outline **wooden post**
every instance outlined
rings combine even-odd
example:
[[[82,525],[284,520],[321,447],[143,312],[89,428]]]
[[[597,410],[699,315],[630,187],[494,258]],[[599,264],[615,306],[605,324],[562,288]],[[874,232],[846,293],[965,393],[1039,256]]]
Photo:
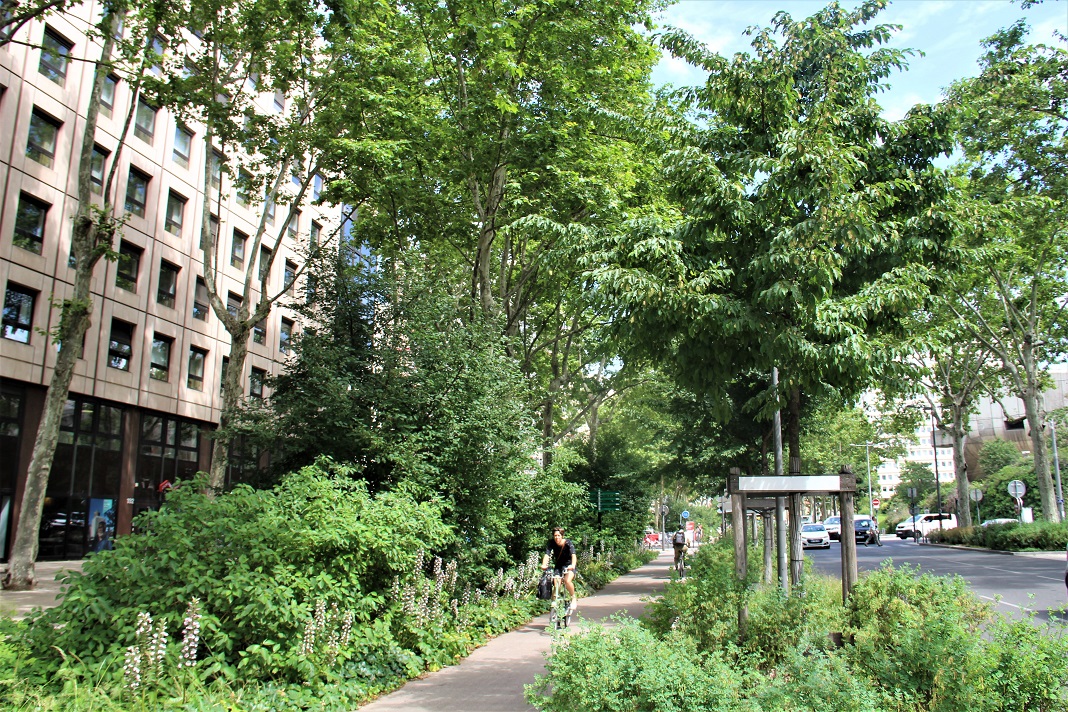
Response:
[[[786,512],[786,497],[780,496],[776,498],[776,543],[779,583],[783,592],[788,594],[790,589],[789,585],[788,544],[785,510]]]
[[[842,491],[840,495],[841,509],[841,528],[840,532],[843,597],[843,604],[847,601],[850,593],[858,578],[858,570],[854,523],[854,492]],[[843,465],[839,474],[852,476],[852,469],[847,465]]]
[[[775,547],[774,540],[773,519],[769,510],[763,510],[761,514],[761,520],[763,531],[763,542],[764,546],[763,555],[764,570],[763,583],[770,586],[774,581],[774,551]]]
[[[790,494],[789,499],[789,540],[791,584],[795,587],[800,586],[803,574],[803,554],[801,538],[801,494]],[[800,466],[800,458],[790,457],[790,476],[797,476],[801,475]]]
[[[732,528],[735,558],[735,570],[737,590],[744,591],[747,577],[746,522],[745,514],[747,505],[745,493],[741,494],[732,494]],[[748,614],[746,601],[741,599],[738,606],[738,620],[739,642],[745,641]]]

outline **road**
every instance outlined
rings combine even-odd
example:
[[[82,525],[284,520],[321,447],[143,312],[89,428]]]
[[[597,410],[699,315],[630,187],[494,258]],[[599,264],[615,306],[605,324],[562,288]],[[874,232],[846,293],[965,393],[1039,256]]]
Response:
[[[965,579],[981,599],[997,603],[997,610],[1018,614],[1024,611],[1034,611],[1036,619],[1068,622],[1068,598],[1065,585],[1065,557],[1064,553],[1040,555],[1017,554],[1012,555],[917,544],[910,540],[900,540],[893,535],[883,537],[884,547],[858,545],[858,567],[861,572],[878,568],[884,560],[891,559],[895,565],[909,564],[920,567],[921,571],[944,575],[958,574]],[[840,544],[833,541],[830,550],[805,550],[817,570],[824,574],[841,577]]]

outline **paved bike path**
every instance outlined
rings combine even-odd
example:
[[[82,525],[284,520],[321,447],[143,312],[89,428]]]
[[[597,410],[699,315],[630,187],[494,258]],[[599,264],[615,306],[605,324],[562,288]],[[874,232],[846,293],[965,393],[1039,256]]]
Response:
[[[457,664],[408,682],[404,687],[360,708],[361,712],[385,712],[399,710],[410,712],[531,712],[534,708],[525,701],[523,695],[524,685],[533,682],[536,675],[544,671],[544,655],[550,648],[552,637],[548,632],[548,613],[515,630],[497,637]],[[592,621],[600,622],[619,612],[635,617],[641,616],[646,604],[641,598],[657,594],[670,576],[672,553],[670,549],[652,562],[620,577],[592,596],[580,599],[577,620],[572,622],[573,627]]]

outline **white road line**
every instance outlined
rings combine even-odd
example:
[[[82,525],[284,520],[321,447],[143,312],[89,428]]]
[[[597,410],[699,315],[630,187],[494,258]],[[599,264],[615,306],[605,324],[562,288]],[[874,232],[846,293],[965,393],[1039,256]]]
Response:
[[[980,595],[980,598],[1002,605],[1008,606],[1027,612],[1035,613],[1034,609],[1024,607],[1009,603],[1003,600],[998,601],[995,598],[983,595]]]

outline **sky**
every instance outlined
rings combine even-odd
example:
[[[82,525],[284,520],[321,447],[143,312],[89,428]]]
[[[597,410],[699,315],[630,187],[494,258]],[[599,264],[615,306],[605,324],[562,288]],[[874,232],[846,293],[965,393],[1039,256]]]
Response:
[[[912,56],[907,72],[892,75],[887,81],[892,88],[878,97],[887,119],[898,120],[916,103],[937,103],[943,89],[958,79],[978,75],[977,61],[982,53],[981,40],[1023,17],[1032,26],[1029,42],[1064,45],[1053,36],[1055,30],[1068,36],[1068,0],[1050,0],[1026,10],[1008,0],[894,0],[876,19],[876,23],[902,25],[891,42],[892,47],[916,49],[925,54]],[[819,0],[681,0],[658,16],[658,24],[681,28],[703,42],[711,49],[725,56],[750,49],[744,30],[750,26],[767,26],[774,15],[782,9],[798,19],[809,16],[829,3]],[[703,82],[703,73],[680,60],[665,56],[653,72],[654,85],[693,85]],[[839,0],[845,8],[855,7],[859,0]]]

